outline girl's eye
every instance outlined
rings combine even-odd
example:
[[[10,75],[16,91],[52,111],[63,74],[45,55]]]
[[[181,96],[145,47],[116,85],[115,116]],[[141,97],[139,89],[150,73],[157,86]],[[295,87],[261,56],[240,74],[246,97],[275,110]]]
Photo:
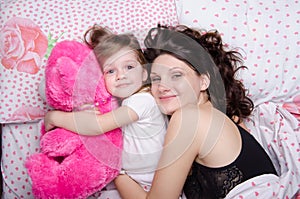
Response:
[[[138,64],[139,63],[134,61],[130,61],[126,63],[124,63],[124,64],[128,70],[135,68]]]
[[[103,74],[113,74],[115,72],[113,71],[115,70],[111,69],[103,72],[105,73]]]

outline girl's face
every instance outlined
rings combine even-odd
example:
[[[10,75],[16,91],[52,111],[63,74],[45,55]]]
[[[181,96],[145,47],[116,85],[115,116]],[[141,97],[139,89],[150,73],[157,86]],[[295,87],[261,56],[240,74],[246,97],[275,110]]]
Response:
[[[202,92],[200,91],[204,91],[208,88],[209,81],[206,75],[199,75],[193,70],[184,62],[168,54],[164,54],[157,57],[154,61],[152,65],[151,72],[150,76],[152,84],[151,90],[154,97],[162,112],[166,114],[170,115],[180,108],[186,105],[191,103],[196,104],[199,102],[199,98]]]
[[[114,55],[108,58],[103,65],[103,71],[106,87],[109,93],[116,97],[121,99],[129,97],[140,89],[147,77],[147,72],[138,61],[135,51],[127,49],[123,49]]]

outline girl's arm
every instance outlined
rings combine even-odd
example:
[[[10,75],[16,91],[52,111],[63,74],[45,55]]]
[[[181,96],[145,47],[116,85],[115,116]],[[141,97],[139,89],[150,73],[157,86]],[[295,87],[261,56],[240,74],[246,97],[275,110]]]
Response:
[[[84,111],[72,112],[54,111],[50,111],[46,114],[45,119],[45,124],[46,132],[53,128],[56,127],[64,128],[82,135],[98,135],[131,123],[137,121],[138,117],[137,113],[130,108],[126,106],[122,106],[110,112],[102,114],[98,114],[97,112]]]
[[[166,198],[171,199],[178,199],[181,194],[183,186],[192,164],[199,151],[199,138],[197,128],[199,128],[198,123],[198,118],[193,111],[181,111],[173,114],[168,127],[167,133],[165,138],[164,149],[161,156],[158,167],[155,173],[151,189],[148,193],[143,190],[141,186],[136,183],[127,175],[119,175],[114,181],[121,196],[125,199],[145,199],[143,198],[152,199],[162,199]]]

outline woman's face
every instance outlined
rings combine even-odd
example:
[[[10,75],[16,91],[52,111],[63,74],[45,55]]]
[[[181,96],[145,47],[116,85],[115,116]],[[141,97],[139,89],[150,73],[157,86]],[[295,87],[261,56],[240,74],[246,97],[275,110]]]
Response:
[[[150,77],[151,77],[152,86],[151,90],[154,97],[162,112],[169,115],[173,114],[176,110],[188,104],[192,103],[194,104],[198,102],[201,92],[207,89],[208,83],[206,80],[208,78],[202,77],[205,75],[199,75],[193,70],[184,62],[168,54],[164,54],[157,57],[154,61],[152,65]]]

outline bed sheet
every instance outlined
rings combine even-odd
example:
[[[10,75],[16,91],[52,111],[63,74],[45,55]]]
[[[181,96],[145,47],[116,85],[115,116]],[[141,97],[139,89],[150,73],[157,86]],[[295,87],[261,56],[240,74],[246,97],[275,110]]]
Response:
[[[300,192],[300,122],[289,112],[277,104],[273,103],[264,103],[256,107],[251,117],[246,120],[245,123],[250,132],[261,144],[269,155],[276,169],[278,176],[267,174],[250,179],[234,188],[227,196],[226,198],[248,198],[271,199],[296,198]]]
[[[3,180],[3,188],[2,199],[19,199],[21,198],[28,199],[34,198],[31,191],[31,183],[26,170],[24,166],[24,161],[27,156],[31,154],[39,151],[39,142],[40,122],[36,121],[37,122],[19,123],[11,123],[2,125],[2,151],[1,168]]]

